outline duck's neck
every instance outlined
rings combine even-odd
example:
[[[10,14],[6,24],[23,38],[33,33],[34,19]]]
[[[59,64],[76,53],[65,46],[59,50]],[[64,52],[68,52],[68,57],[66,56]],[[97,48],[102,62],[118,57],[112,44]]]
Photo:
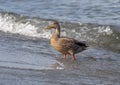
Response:
[[[51,39],[53,39],[58,40],[56,39],[60,38],[60,26],[58,25],[54,31],[53,35],[52,35]]]

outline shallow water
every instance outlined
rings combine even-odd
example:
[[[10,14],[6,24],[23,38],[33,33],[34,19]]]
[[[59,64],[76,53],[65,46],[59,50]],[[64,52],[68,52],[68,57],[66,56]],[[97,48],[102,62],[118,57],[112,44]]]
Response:
[[[81,53],[76,55],[77,61],[73,62],[69,56],[67,60],[64,60],[61,55],[57,52],[49,45],[49,41],[45,39],[30,38],[26,37],[27,38],[21,36],[18,37],[15,35],[1,33],[0,40],[0,83],[4,85],[8,85],[8,83],[12,84],[13,85],[27,85],[25,84],[34,85],[39,85],[37,84],[44,85],[85,85],[93,85],[97,84],[110,85],[119,85],[120,81],[119,82],[120,76],[120,54],[115,52],[109,51],[102,48],[96,47],[90,47],[85,51]]]
[[[52,55],[55,55],[50,53],[53,52],[49,49],[46,49],[46,47],[50,47],[48,43],[48,42],[40,40],[41,41],[34,41],[26,39],[25,40],[21,39],[21,41],[19,38],[17,39],[9,37],[10,38],[4,36],[3,38],[1,35],[0,39],[1,37],[0,44],[0,57],[1,55],[0,60],[0,66],[3,67],[13,68],[24,69],[33,69],[37,70],[46,69],[53,69],[49,66],[56,63],[60,63],[58,62],[54,59],[53,60]]]

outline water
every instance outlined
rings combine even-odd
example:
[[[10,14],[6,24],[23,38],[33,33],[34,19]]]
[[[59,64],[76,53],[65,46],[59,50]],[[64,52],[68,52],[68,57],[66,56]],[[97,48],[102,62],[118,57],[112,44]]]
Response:
[[[58,2],[57,0],[50,0],[52,1],[46,0],[28,0],[30,1],[24,0],[10,0],[6,1],[2,0],[0,2],[1,3],[0,8],[1,11],[14,12],[20,14],[32,16],[36,17],[47,18],[52,18],[62,20],[68,21],[72,21],[87,22],[107,24],[115,24],[119,25],[120,21],[120,1],[118,0],[93,0],[95,1],[87,0],[69,0],[71,1],[66,0],[62,0]]]
[[[7,0],[9,1],[0,0],[0,70],[0,85],[6,85],[10,84],[13,85],[49,85],[119,85],[120,83],[119,78],[120,80],[120,24],[119,26],[120,20],[120,0],[96,0],[92,1],[88,0],[62,0],[58,2],[57,0],[28,0],[30,1],[22,0]],[[61,35],[70,37],[79,40],[86,41],[90,47],[86,50],[76,55],[77,61],[72,62],[69,56],[67,60],[62,59],[62,55],[51,47],[49,41],[52,32],[48,31],[47,32],[44,28],[52,21],[50,20],[55,19],[59,21],[61,26]]]

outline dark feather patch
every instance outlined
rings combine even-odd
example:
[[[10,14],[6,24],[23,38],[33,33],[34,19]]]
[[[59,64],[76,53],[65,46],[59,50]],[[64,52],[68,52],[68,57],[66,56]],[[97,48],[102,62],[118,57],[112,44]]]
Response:
[[[81,46],[88,47],[85,42],[74,42],[78,45]]]

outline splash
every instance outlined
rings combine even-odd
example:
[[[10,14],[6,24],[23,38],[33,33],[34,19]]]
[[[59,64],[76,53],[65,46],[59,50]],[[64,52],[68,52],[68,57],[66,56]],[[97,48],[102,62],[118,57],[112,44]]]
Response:
[[[19,16],[14,14],[4,13],[6,14],[0,13],[0,30],[7,33],[8,32],[16,34],[19,34],[32,37],[47,38],[49,38],[50,34],[50,32],[44,30],[45,24],[43,24],[47,22],[44,21],[38,21],[36,20],[35,22],[33,18],[33,20],[26,17]],[[38,25],[40,26],[37,26],[40,22],[41,25],[42,26]],[[37,22],[39,23],[36,23]],[[34,24],[35,23],[37,24]]]

